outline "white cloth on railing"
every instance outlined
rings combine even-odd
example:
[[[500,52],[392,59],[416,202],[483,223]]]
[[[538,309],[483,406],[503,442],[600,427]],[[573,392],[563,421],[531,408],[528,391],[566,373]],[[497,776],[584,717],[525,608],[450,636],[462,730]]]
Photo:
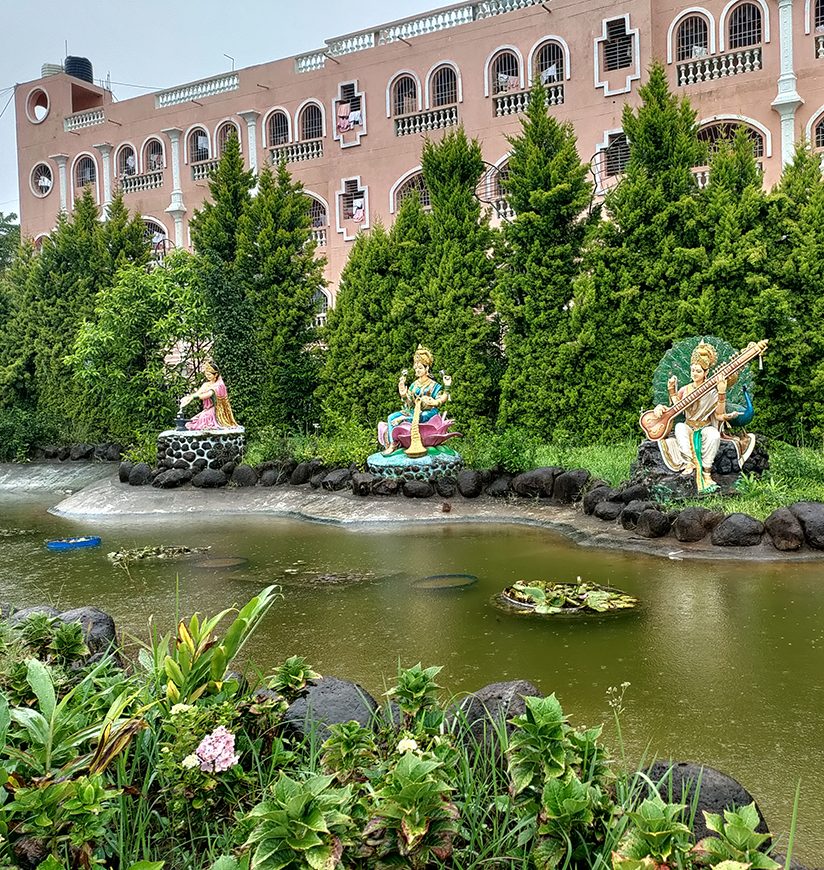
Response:
[[[541,72],[540,80],[543,85],[556,81],[558,77],[557,64],[553,63]]]
[[[361,124],[362,122],[362,111],[359,109],[355,109],[349,112],[348,120],[350,125]]]
[[[364,204],[364,198],[353,199],[352,221],[357,222],[363,222],[365,217]]]

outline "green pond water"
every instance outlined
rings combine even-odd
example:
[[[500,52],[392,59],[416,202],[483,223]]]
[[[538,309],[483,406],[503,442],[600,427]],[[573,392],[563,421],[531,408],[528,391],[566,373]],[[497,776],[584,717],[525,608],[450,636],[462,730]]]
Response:
[[[755,795],[774,831],[788,831],[795,787],[801,779],[801,800],[795,858],[824,864],[824,726],[824,562],[801,564],[679,561],[581,548],[545,530],[503,525],[404,526],[349,529],[266,517],[164,516],[72,521],[45,513],[60,497],[0,494],[0,527],[34,528],[33,537],[0,540],[0,600],[22,605],[51,602],[66,608],[90,604],[112,613],[120,629],[144,638],[150,614],[161,627],[172,627],[178,593],[181,613],[208,612],[245,601],[265,584],[280,583],[284,597],[272,609],[247,650],[264,669],[295,653],[304,654],[320,672],[355,679],[377,696],[391,683],[399,662],[444,665],[440,682],[452,692],[469,691],[495,681],[522,677],[557,695],[575,724],[606,723],[605,736],[615,746],[607,689],[628,681],[622,724],[627,756],[635,762],[643,755],[704,762],[736,777]],[[536,619],[502,613],[489,603],[494,594],[517,579],[578,577],[623,589],[641,600],[638,612],[604,617]],[[106,559],[109,550],[158,544],[212,547],[208,553],[176,560],[138,562],[127,574]],[[470,573],[479,581],[464,589],[427,591],[414,588],[416,579],[440,573]],[[103,537],[102,548],[56,553],[45,550],[45,539],[85,533]],[[203,558],[247,559],[237,568],[219,570],[195,567]]]

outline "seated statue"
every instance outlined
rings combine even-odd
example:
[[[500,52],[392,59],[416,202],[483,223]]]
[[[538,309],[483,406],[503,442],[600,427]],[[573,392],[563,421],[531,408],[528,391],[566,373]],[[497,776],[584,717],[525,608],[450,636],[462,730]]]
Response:
[[[186,429],[194,431],[231,429],[240,428],[233,415],[229,401],[225,384],[219,372],[213,363],[207,362],[204,368],[204,374],[206,381],[198,390],[181,398],[179,405],[181,410],[197,397],[203,401],[203,410],[186,422]]]
[[[403,371],[398,384],[398,391],[403,403],[403,408],[389,415],[387,421],[378,424],[378,440],[384,448],[383,454],[388,456],[400,448],[413,449],[417,430],[423,448],[437,446],[459,433],[447,431],[453,422],[440,415],[439,410],[450,397],[443,387],[449,388],[452,382],[449,376],[443,375],[443,386],[431,377],[433,358],[431,351],[419,345],[413,357],[413,369],[416,377],[408,387],[406,382],[407,370]]]

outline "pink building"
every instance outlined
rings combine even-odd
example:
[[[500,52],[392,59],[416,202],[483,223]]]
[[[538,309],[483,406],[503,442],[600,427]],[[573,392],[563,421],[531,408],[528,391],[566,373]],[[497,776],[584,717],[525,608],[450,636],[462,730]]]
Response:
[[[207,179],[232,129],[236,130],[250,168],[283,158],[311,197],[314,234],[329,263],[330,301],[353,238],[377,220],[390,223],[405,193],[417,188],[426,197],[419,169],[422,140],[460,123],[481,142],[486,162],[505,171],[508,147],[505,137],[516,132],[535,76],[546,85],[552,114],[575,125],[581,157],[591,161],[598,192],[603,192],[623,170],[628,148],[620,127],[623,103],[637,101],[638,87],[652,58],[665,61],[674,91],[690,97],[708,141],[741,122],[749,128],[768,186],[775,182],[802,136],[824,150],[824,0],[698,0],[706,5],[685,5],[674,0],[544,0],[477,0],[332,39],[315,52],[278,60],[117,103],[109,91],[62,71],[19,86],[16,93],[18,164],[23,233],[36,239],[49,233],[61,208],[70,211],[80,188],[91,183],[102,206],[119,184],[130,209],[142,214],[156,241],[189,247],[188,220],[207,194]],[[492,170],[487,188],[479,193],[501,220],[508,214]]]

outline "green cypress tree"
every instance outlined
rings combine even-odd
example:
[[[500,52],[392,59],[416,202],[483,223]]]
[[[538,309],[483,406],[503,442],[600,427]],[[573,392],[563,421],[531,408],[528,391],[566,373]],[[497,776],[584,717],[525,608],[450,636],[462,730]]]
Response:
[[[145,264],[149,259],[151,252],[145,225],[139,214],[131,215],[125,205],[122,190],[117,189],[106,209],[106,220],[101,229],[101,241],[107,260],[104,265],[111,278],[121,266],[127,264]]]
[[[509,172],[504,184],[507,198],[517,217],[504,225],[498,255],[500,263],[494,297],[505,328],[506,370],[502,382],[499,421],[502,425],[519,426],[550,440],[557,426],[572,413],[562,378],[564,362],[559,350],[568,339],[569,302],[572,282],[577,272],[587,221],[581,217],[590,202],[593,189],[588,179],[589,168],[580,160],[572,127],[547,115],[546,89],[536,81],[519,136],[508,138],[512,149],[508,162]]]
[[[282,162],[274,173],[267,166],[260,174],[257,194],[238,221],[235,273],[237,284],[254,312],[255,357],[261,365],[259,406],[254,418],[278,425],[309,422],[312,414],[312,401],[317,375],[312,355],[308,349],[316,306],[316,294],[324,285],[323,271],[325,260],[315,256],[315,245],[311,237],[310,203],[301,183],[294,181]]]
[[[424,270],[426,281],[420,299],[413,299],[420,313],[419,341],[429,346],[435,354],[436,364],[447,370],[454,378],[449,414],[464,425],[489,423],[497,414],[500,356],[498,345],[499,331],[491,303],[494,264],[489,254],[493,238],[487,215],[483,215],[474,190],[485,169],[478,142],[467,138],[463,128],[445,134],[441,142],[425,141],[422,155],[422,169],[432,205],[431,240]]]
[[[33,387],[34,369],[33,349],[29,340],[33,333],[34,322],[25,309],[29,300],[28,289],[36,263],[37,256],[31,240],[24,240],[6,269],[0,275],[0,407],[33,407],[36,403],[36,395]]]
[[[20,233],[20,227],[15,213],[11,213],[5,214],[0,211],[0,273],[10,265],[13,261],[21,240]]]

